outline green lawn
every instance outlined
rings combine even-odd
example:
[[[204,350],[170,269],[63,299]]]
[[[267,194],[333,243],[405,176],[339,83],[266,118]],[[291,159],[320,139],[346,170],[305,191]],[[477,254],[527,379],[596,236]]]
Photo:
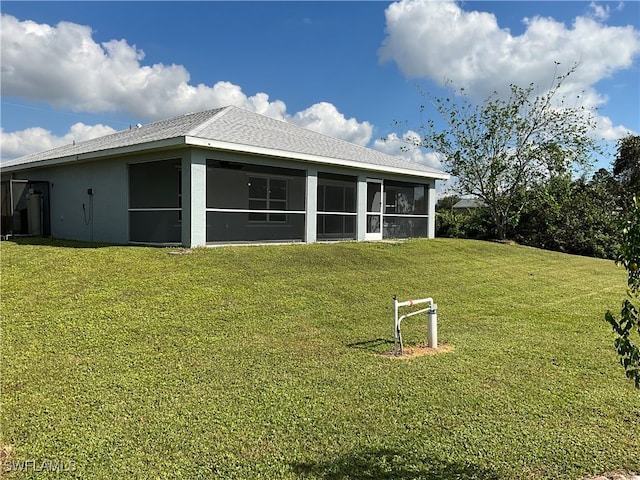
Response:
[[[611,262],[495,243],[442,239],[399,243],[350,243],[198,249],[180,256],[167,249],[53,243],[1,242],[2,374],[1,445],[13,451],[6,465],[27,465],[7,478],[133,479],[137,478],[342,479],[573,479],[617,469],[640,470],[640,394],[625,377],[613,350],[613,333],[602,317],[607,308],[618,309],[626,289],[625,272]],[[393,294],[401,300],[431,296],[438,304],[439,340],[454,347],[453,352],[401,361],[376,355],[393,349]],[[426,340],[425,317],[417,316],[402,323],[406,345]],[[67,471],[59,472],[42,462],[62,462]]]

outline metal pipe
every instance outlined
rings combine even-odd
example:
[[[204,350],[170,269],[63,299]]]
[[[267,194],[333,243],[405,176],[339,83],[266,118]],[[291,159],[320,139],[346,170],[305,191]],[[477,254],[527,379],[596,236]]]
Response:
[[[395,295],[393,296],[394,304],[394,336],[395,346],[397,350],[399,346],[400,353],[402,354],[403,350],[402,342],[399,325],[398,312],[398,305],[397,296]]]
[[[402,321],[406,318],[426,312],[427,312],[428,342],[428,346],[437,350],[437,305],[433,303],[433,298],[428,298],[413,300],[409,300],[402,302],[397,302],[397,296],[393,295],[394,305],[394,334],[396,349],[403,355],[403,344],[400,326]],[[400,316],[398,316],[399,308],[405,306],[419,305],[419,304],[429,303],[429,307]]]
[[[431,298],[423,298],[425,299],[412,300],[408,300],[404,302],[397,302],[397,306],[399,307],[406,306],[411,306],[420,304],[427,303],[433,304],[433,299]]]
[[[428,346],[431,348],[438,349],[437,320],[437,305],[432,303],[431,309],[427,312],[428,324]]]

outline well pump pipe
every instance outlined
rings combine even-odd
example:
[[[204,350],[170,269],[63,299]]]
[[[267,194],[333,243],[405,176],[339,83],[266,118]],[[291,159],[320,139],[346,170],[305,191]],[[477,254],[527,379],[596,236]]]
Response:
[[[428,322],[428,346],[431,348],[438,349],[437,320],[437,305],[432,303],[431,309],[427,312]]]
[[[394,335],[396,346],[399,346],[400,353],[403,354],[403,344],[400,327],[402,320],[409,317],[422,313],[427,312],[428,324],[428,346],[431,348],[437,348],[437,306],[430,297],[416,300],[409,300],[402,302],[397,302],[397,296],[394,295]],[[429,303],[429,307],[403,315],[399,317],[398,315],[400,307],[419,305],[419,304]]]
[[[433,302],[433,299],[429,297],[429,298],[420,299],[416,300],[409,300],[402,302],[397,302],[396,296],[394,296],[394,301],[396,302],[397,306],[397,307],[410,306],[426,303],[430,303],[432,306]]]

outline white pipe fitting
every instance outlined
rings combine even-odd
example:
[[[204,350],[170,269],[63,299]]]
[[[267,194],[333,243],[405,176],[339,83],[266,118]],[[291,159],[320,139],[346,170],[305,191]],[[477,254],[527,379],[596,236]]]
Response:
[[[394,296],[394,336],[396,345],[402,355],[403,351],[403,342],[400,327],[403,319],[422,313],[427,312],[428,347],[438,349],[437,330],[437,306],[430,297],[416,300],[409,300],[402,302],[398,302],[396,296]],[[430,307],[399,316],[399,307],[410,307],[416,305],[423,304],[428,302]]]

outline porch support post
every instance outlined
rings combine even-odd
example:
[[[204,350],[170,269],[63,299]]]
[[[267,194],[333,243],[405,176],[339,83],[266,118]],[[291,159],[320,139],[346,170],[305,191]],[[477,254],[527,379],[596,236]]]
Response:
[[[305,218],[305,243],[314,243],[317,239],[317,199],[318,177],[318,173],[317,168],[311,167],[307,169],[306,185]]]
[[[436,195],[435,180],[430,180],[428,184],[427,204],[428,212],[427,234],[427,238],[435,238],[435,220],[436,214],[435,210],[436,200]]]
[[[367,183],[365,175],[358,175],[357,182],[357,201],[356,210],[357,214],[356,221],[356,237],[358,241],[364,241],[366,236],[367,222],[366,214],[367,208]]]
[[[182,157],[182,244],[186,247],[206,246],[206,159],[203,152],[192,149]]]

